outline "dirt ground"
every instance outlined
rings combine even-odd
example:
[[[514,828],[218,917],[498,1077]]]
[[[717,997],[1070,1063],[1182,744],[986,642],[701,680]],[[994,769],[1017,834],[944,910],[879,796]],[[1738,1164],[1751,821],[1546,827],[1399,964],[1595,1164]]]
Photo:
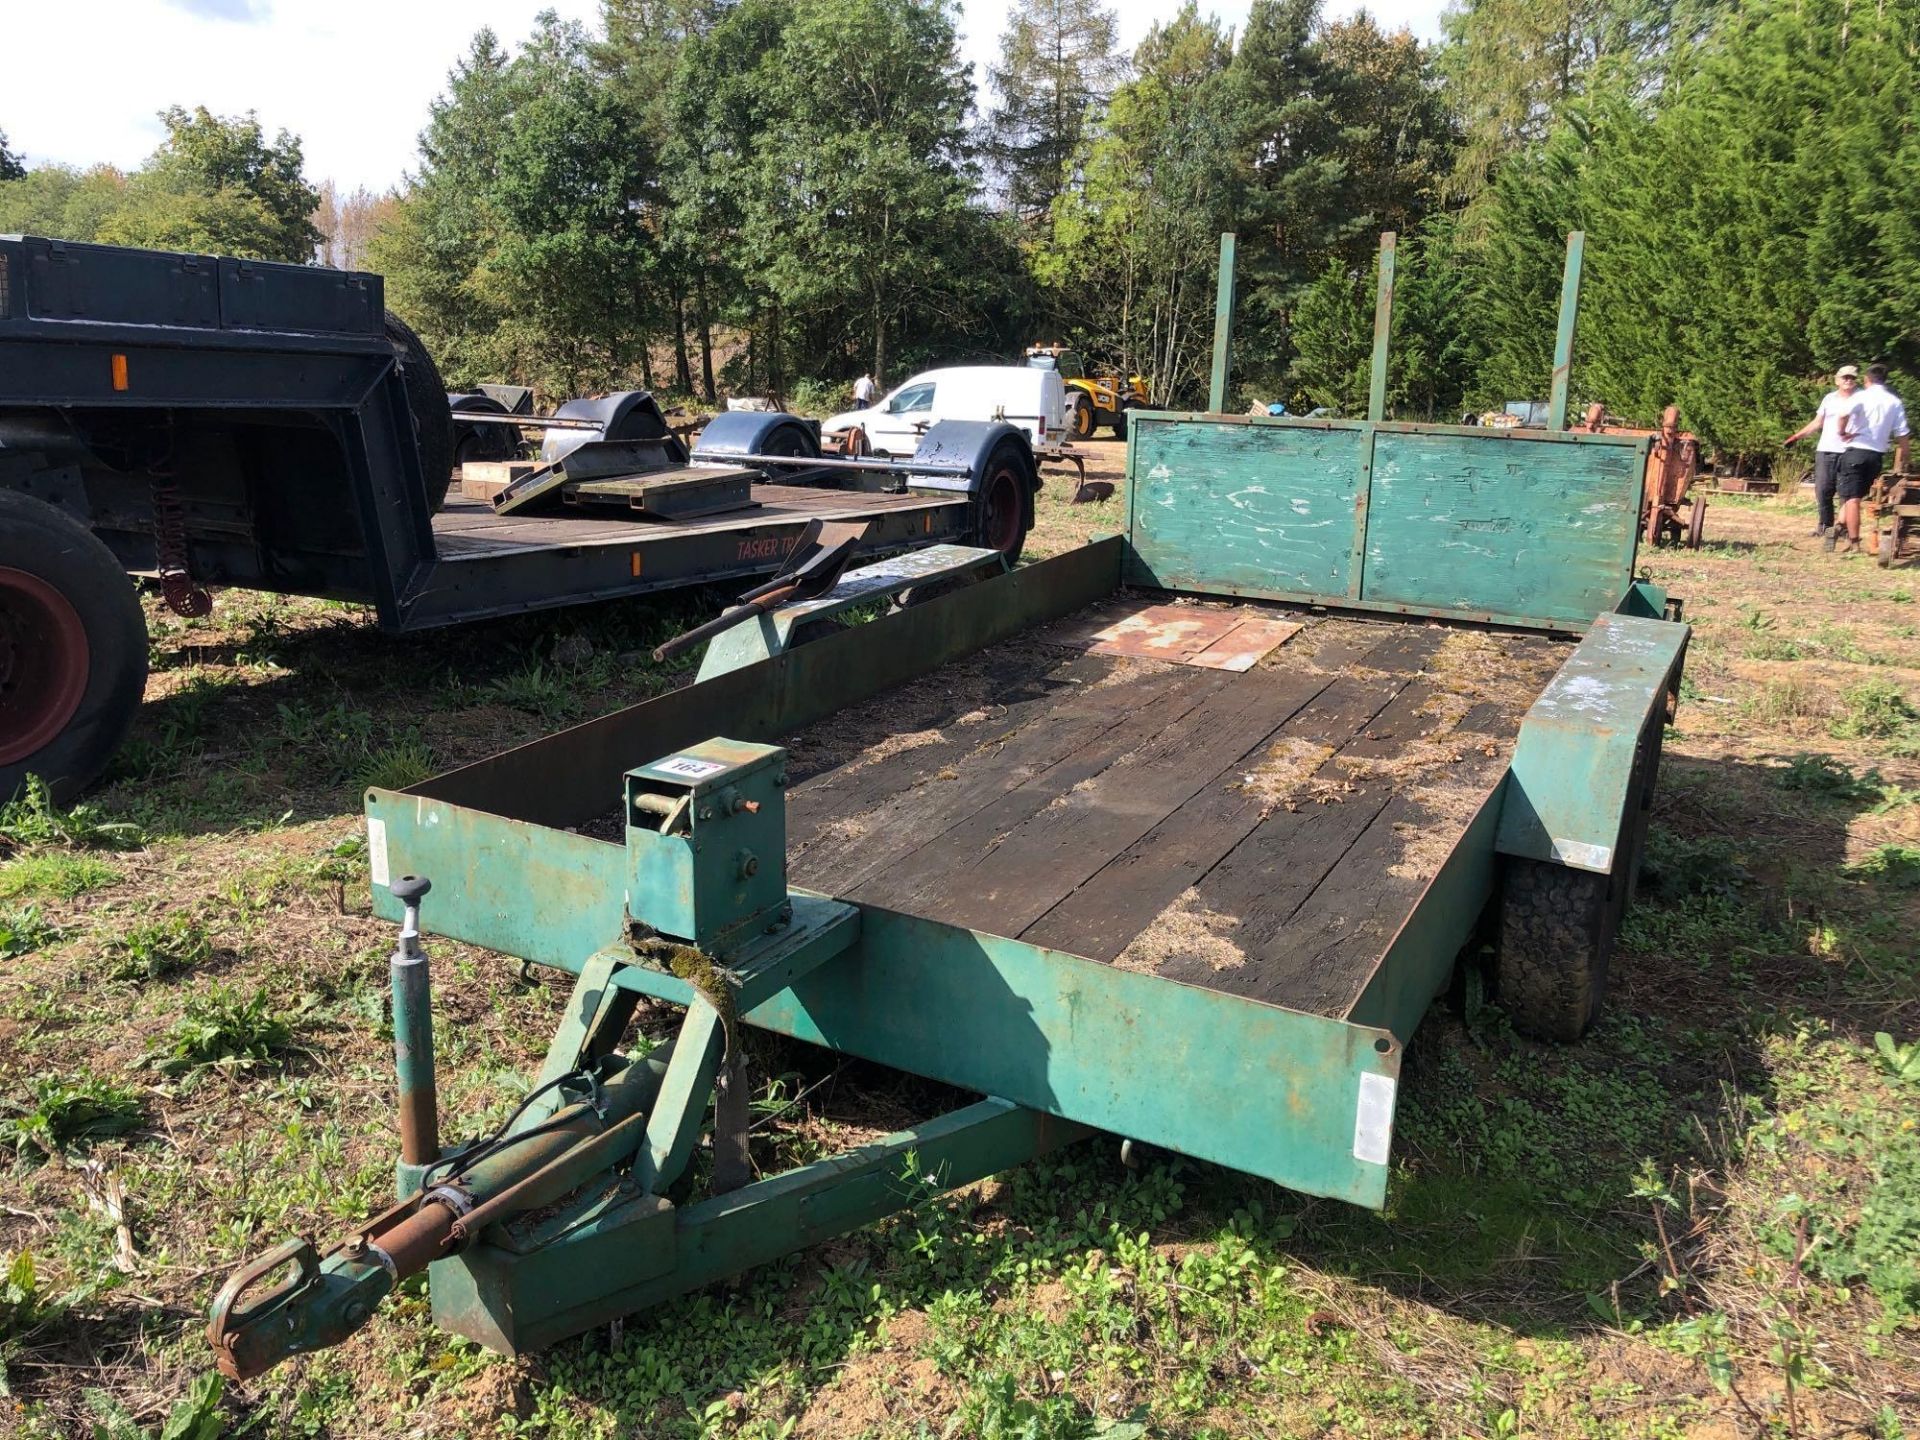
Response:
[[[1388,1212],[1368,1215],[1161,1154],[1132,1170],[1096,1141],[533,1358],[505,1361],[433,1327],[417,1281],[350,1342],[243,1386],[214,1386],[203,1327],[210,1297],[239,1261],[294,1233],[325,1245],[389,1194],[394,1143],[385,972],[392,928],[369,917],[361,787],[407,783],[686,682],[644,654],[716,597],[617,605],[394,641],[351,607],[228,593],[204,622],[150,609],[154,674],[132,744],[78,814],[0,817],[0,1434],[35,1437],[268,1436],[1457,1436],[1914,1436],[1920,1426],[1920,571],[1820,553],[1804,504],[1716,499],[1702,550],[1640,557],[1697,625],[1656,809],[1652,866],[1621,943],[1608,1019],[1582,1044],[1557,1050],[1520,1039],[1476,985],[1433,1011],[1408,1055]],[[446,1129],[474,1134],[509,1114],[545,1047],[566,992],[502,958],[432,938]],[[925,1112],[926,1093],[796,1046],[766,1056],[755,1099],[780,1138],[755,1150],[762,1166],[816,1158]],[[1073,507],[1051,473],[1028,554],[1038,558],[1119,526],[1119,502]],[[1118,479],[1123,447],[1099,440],[1090,473]]]

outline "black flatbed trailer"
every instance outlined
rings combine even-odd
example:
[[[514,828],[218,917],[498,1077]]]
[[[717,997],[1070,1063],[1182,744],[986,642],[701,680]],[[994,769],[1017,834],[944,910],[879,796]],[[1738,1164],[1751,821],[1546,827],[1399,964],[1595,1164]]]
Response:
[[[651,443],[667,467],[701,459],[757,471],[749,508],[696,518],[493,512],[489,505],[450,494],[456,435],[445,386],[424,345],[386,309],[379,275],[0,235],[0,800],[37,774],[62,796],[89,783],[116,749],[145,686],[144,617],[126,575],[156,578],[177,612],[205,614],[208,587],[236,587],[366,604],[386,631],[403,632],[764,573],[779,568],[810,520],[866,521],[862,551],[879,552],[949,542],[988,543],[1015,556],[1030,524],[1037,472],[1026,442],[1012,426],[947,421],[930,431],[917,468],[854,470],[796,464],[818,456],[817,433],[797,416],[733,411],[716,419],[692,457],[651,398],[637,393],[577,405],[608,417],[597,439]]]

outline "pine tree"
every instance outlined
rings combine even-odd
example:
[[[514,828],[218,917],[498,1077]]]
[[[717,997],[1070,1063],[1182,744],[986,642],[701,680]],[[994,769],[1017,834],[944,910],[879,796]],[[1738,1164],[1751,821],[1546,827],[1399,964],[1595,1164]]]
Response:
[[[0,183],[23,178],[27,172],[25,166],[10,149],[5,132],[0,130]]]
[[[1092,0],[1022,0],[1001,39],[1001,60],[988,71],[997,100],[986,127],[986,146],[1008,206],[1028,223],[1044,217],[1072,178],[1073,163],[1089,127],[1125,74],[1125,60],[1115,49],[1117,32],[1114,11]]]
[[[1278,377],[1292,353],[1292,310],[1307,288],[1323,279],[1330,258],[1366,246],[1365,236],[1378,230],[1369,217],[1352,215],[1340,202],[1348,174],[1334,98],[1335,87],[1315,36],[1321,0],[1255,0],[1231,72],[1240,162],[1247,178],[1239,208],[1241,316],[1235,355],[1251,374]]]
[[[1450,185],[1456,200],[1476,201],[1507,159],[1542,144],[1563,106],[1591,92],[1594,80],[1605,72],[1641,96],[1659,90],[1671,72],[1708,35],[1721,15],[1735,10],[1738,0],[1464,0],[1441,17],[1449,42],[1441,52],[1449,98],[1466,136]]]
[[[1099,135],[1086,142],[1080,167],[1085,181],[1056,204],[1050,236],[1034,257],[1036,273],[1078,324],[1063,331],[1090,352],[1144,375],[1156,404],[1196,403],[1204,397],[1212,320],[1217,235],[1232,226],[1241,184],[1238,97],[1231,80],[1231,35],[1188,2],[1170,23],[1155,26],[1133,56],[1134,78],[1114,94]]]
[[[1300,293],[1292,318],[1292,336],[1295,352],[1286,373],[1297,408],[1325,407],[1342,416],[1365,416],[1369,388],[1372,327],[1368,280],[1336,257],[1328,260],[1321,274]]]
[[[637,302],[645,307],[643,322],[649,336],[666,332],[674,354],[674,387],[686,394],[696,391],[689,348],[689,328],[699,337],[701,392],[709,404],[715,400],[713,325],[722,295],[734,287],[725,247],[716,243],[703,205],[678,206],[675,191],[697,181],[706,160],[675,121],[674,94],[686,42],[711,30],[724,10],[719,0],[602,0],[605,37],[596,48],[596,59],[617,102],[629,112],[660,164],[634,202],[657,248],[650,286]],[[644,346],[640,352],[647,386],[654,386],[650,352]]]
[[[693,195],[716,202],[713,223],[731,231],[770,383],[776,392],[800,375],[782,355],[788,337],[798,335],[814,356],[845,346],[878,376],[888,374],[903,335],[960,328],[979,307],[987,265],[1004,258],[990,246],[969,201],[975,183],[966,125],[972,94],[948,7],[935,0],[740,0],[702,41],[688,46],[688,68],[677,88],[689,133],[699,139],[707,179]]]

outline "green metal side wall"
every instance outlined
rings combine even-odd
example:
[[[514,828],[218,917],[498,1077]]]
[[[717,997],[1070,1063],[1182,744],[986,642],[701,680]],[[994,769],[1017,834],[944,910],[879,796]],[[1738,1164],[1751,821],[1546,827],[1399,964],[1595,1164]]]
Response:
[[[1618,605],[1631,583],[1647,444],[1646,438],[1343,421],[1312,421],[1148,412],[1131,418],[1128,579],[1134,583],[1198,592],[1255,596],[1578,631]]]

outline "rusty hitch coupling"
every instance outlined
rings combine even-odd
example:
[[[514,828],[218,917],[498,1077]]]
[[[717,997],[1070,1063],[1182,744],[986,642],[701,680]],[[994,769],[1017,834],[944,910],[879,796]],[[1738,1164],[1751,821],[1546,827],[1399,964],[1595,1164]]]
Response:
[[[645,1138],[644,1116],[658,1093],[673,1048],[670,1043],[600,1079],[593,1071],[575,1071],[534,1091],[498,1135],[455,1152],[429,1171],[424,1191],[387,1209],[322,1257],[306,1238],[288,1240],[235,1272],[213,1302],[208,1334],[220,1371],[234,1380],[252,1379],[286,1358],[335,1345],[365,1325],[397,1283],[471,1243],[490,1227],[554,1203],[630,1160]],[[262,1292],[259,1286],[288,1270],[286,1277]]]
[[[220,1372],[233,1380],[252,1379],[286,1358],[335,1345],[362,1327],[402,1277],[424,1267],[437,1253],[456,1216],[445,1200],[423,1205],[417,1196],[391,1208],[322,1258],[305,1237],[287,1240],[235,1272],[213,1302],[208,1334]],[[286,1277],[257,1295],[258,1286],[292,1267]]]
[[[399,1282],[477,1239],[488,1227],[554,1203],[628,1161],[645,1139],[645,1114],[653,1104],[672,1053],[671,1043],[632,1063],[611,1055],[536,1086],[496,1135],[440,1156],[435,1131],[433,1063],[424,952],[419,944],[419,903],[431,886],[409,875],[391,888],[407,909],[393,967],[403,1187],[415,1190],[321,1256],[306,1237],[289,1239],[234,1272],[213,1301],[207,1333],[219,1371],[231,1379],[247,1381],[287,1358],[336,1345],[366,1324]]]

